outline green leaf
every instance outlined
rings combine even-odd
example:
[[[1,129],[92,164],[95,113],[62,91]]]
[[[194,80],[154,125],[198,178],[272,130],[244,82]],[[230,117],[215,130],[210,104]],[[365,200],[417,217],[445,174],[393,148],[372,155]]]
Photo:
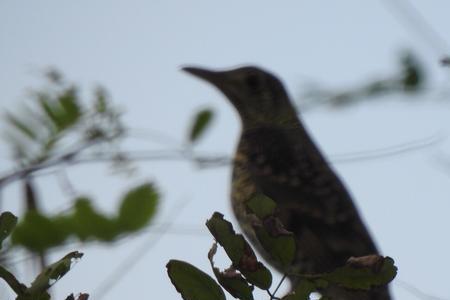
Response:
[[[5,212],[0,215],[0,250],[2,247],[2,243],[11,233],[15,227],[17,223],[17,217],[15,216],[10,212]]]
[[[73,232],[78,236],[80,240],[86,240],[92,238],[96,238],[103,241],[111,241],[119,235],[122,231],[115,220],[101,214],[94,210],[89,199],[84,197],[76,199],[75,207],[75,211],[73,215],[73,218],[68,220],[73,228]]]
[[[40,252],[48,248],[59,245],[68,237],[67,233],[56,225],[52,220],[34,211],[29,211],[24,217],[21,222],[17,225],[15,230],[13,231],[11,239],[13,244],[18,244],[36,252]]]
[[[182,296],[183,300],[226,300],[224,292],[220,287],[209,275],[198,269],[194,266],[186,262],[177,260],[170,260],[166,266],[169,278],[176,289]]]
[[[217,246],[215,242],[207,255],[216,278],[221,286],[227,291],[234,297],[238,299],[245,300],[253,300],[253,286],[250,286],[245,278],[232,267],[229,268],[223,272],[214,266],[213,258],[216,252]]]
[[[51,100],[51,96],[45,93],[38,93],[38,98],[41,110],[45,115],[45,119],[44,121],[48,123],[53,125],[54,129],[54,130],[59,131],[61,126],[58,115],[59,115],[59,113],[54,105]]]
[[[291,232],[286,231],[280,221],[274,217],[267,217],[261,225],[254,224],[253,229],[254,229],[258,240],[262,246],[275,261],[280,264],[281,268],[287,271],[294,259],[297,251],[294,236]]]
[[[189,137],[190,142],[196,142],[204,133],[210,124],[213,118],[213,111],[209,109],[203,109],[197,113],[192,124]]]
[[[10,124],[13,127],[27,137],[32,140],[34,140],[38,137],[35,131],[36,128],[33,127],[18,119],[18,118],[11,114],[7,113],[6,115],[6,119]]]
[[[77,99],[76,88],[72,87],[63,92],[59,97],[58,101],[62,109],[61,113],[59,117],[61,126],[65,128],[69,127],[74,124],[79,120],[82,115],[81,109]]]
[[[267,217],[273,214],[274,214],[276,207],[276,202],[271,199],[263,194],[259,193],[250,198],[246,203],[248,209],[253,213],[260,219],[262,220]]]
[[[77,250],[66,255],[58,261],[46,267],[36,278],[32,283],[30,287],[27,289],[26,294],[38,296],[47,291],[51,286],[68,272],[74,262],[82,257],[83,253],[78,252]]]
[[[321,277],[329,282],[337,284],[347,288],[368,290],[374,287],[384,285],[393,280],[397,273],[397,269],[392,258],[375,255],[371,255],[367,256],[350,258],[344,266],[336,269],[330,273],[322,275]]]
[[[271,286],[272,280],[272,276],[270,272],[262,263],[258,261],[254,252],[250,246],[241,234],[236,234],[231,223],[223,219],[223,215],[217,212],[215,212],[211,218],[206,222],[207,227],[218,243],[222,246],[229,257],[233,261],[233,266],[241,272],[249,282],[262,289],[266,290]]]
[[[147,225],[156,212],[159,196],[153,184],[147,183],[130,190],[125,196],[120,207],[118,221],[124,231],[135,231]]]
[[[296,253],[296,245],[294,235],[290,232],[286,230],[280,220],[276,217],[274,215],[277,205],[273,200],[263,194],[257,194],[252,197],[246,203],[248,210],[259,218],[260,222],[261,223],[253,222],[253,228],[256,234],[258,240],[274,261],[278,263],[282,269],[287,270],[294,260]]]

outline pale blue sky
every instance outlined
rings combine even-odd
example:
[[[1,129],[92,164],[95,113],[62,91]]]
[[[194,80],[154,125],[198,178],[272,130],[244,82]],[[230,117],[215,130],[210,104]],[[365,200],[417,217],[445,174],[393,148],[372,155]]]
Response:
[[[440,92],[448,85],[448,71],[437,62],[448,49],[430,42],[385,1],[228,1],[224,2],[200,0],[188,1],[4,1],[0,2],[0,81],[2,85],[0,109],[16,110],[26,98],[26,88],[39,86],[39,71],[50,66],[58,68],[87,91],[97,83],[104,85],[110,92],[115,102],[126,110],[125,118],[130,127],[156,129],[176,138],[182,143],[186,135],[186,127],[194,111],[207,105],[216,109],[217,117],[211,130],[198,146],[201,151],[232,155],[239,128],[236,114],[217,91],[205,84],[180,72],[180,65],[195,64],[210,67],[229,67],[246,63],[257,64],[278,74],[283,80],[293,98],[301,94],[301,85],[313,81],[332,87],[346,88],[397,70],[398,55],[405,49],[412,49],[427,67],[429,78],[427,91],[413,99],[396,95],[375,103],[362,104],[339,110],[319,109],[302,114],[311,133],[327,155],[333,155],[381,148],[432,136],[438,132],[446,137],[450,127],[448,121],[449,106]],[[445,140],[435,147],[383,159],[334,164],[337,170],[348,186],[384,254],[394,257],[399,268],[398,280],[412,285],[428,293],[450,299],[447,271],[450,266],[448,237],[450,202],[450,170],[444,172],[437,165],[436,154],[450,152],[449,143]],[[110,177],[106,166],[78,166],[69,170],[69,176],[79,192],[99,198],[98,207],[110,211],[125,187],[146,179],[155,180],[164,196],[158,223],[171,222],[174,208],[188,201],[175,220],[174,229],[194,229],[195,235],[168,233],[151,248],[127,274],[111,287],[103,299],[181,299],[166,277],[165,264],[171,258],[184,259],[210,272],[206,254],[212,242],[203,224],[213,211],[219,210],[232,220],[228,204],[229,168],[200,170],[190,163],[170,162],[148,162],[139,164],[140,172],[136,178]],[[104,279],[136,249],[159,235],[148,232],[117,244],[116,248],[103,245],[73,248],[84,252],[85,256],[68,275],[55,286],[56,299],[62,299],[71,292],[88,292],[97,300],[100,294],[95,294]],[[444,40],[450,41],[450,3],[446,1],[410,0]],[[51,176],[40,180],[47,209],[65,206],[69,200]],[[17,187],[11,186],[4,193],[2,207],[19,213]],[[152,143],[133,139],[128,144],[128,148],[139,150],[152,149]],[[398,282],[392,286],[398,299],[414,298]],[[0,145],[1,171],[7,167],[8,149]],[[21,278],[28,280],[33,276],[22,268]]]

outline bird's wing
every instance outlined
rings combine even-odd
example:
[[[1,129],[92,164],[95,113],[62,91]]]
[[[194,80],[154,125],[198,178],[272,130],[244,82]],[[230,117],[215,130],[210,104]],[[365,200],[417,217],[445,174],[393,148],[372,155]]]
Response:
[[[305,132],[299,129],[291,131],[284,129],[272,128],[261,128],[244,133],[247,145],[240,145],[241,151],[244,151],[248,161],[248,170],[253,181],[260,192],[274,200],[278,206],[278,214],[286,228],[291,231],[298,237],[311,236],[314,242],[306,238],[305,243],[319,243],[324,256],[330,255],[338,258],[336,264],[342,264],[351,256],[360,256],[377,253],[376,248],[354,205],[348,192]]]

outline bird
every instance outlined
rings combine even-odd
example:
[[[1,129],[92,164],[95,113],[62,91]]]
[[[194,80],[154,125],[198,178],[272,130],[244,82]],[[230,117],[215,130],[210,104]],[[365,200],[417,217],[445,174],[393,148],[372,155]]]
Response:
[[[282,268],[270,256],[258,242],[252,223],[254,219],[246,207],[246,202],[257,194],[271,198],[276,204],[276,215],[285,229],[293,234],[297,247],[294,261],[292,265],[296,271],[306,274],[315,274],[329,272],[345,264],[349,258],[378,254],[379,252],[348,191],[309,134],[301,121],[298,113],[281,81],[270,72],[255,66],[246,66],[222,70],[212,70],[188,65],[182,70],[211,84],[223,93],[238,113],[241,124],[241,133],[233,161],[231,188],[231,205],[235,216],[243,232],[268,263],[283,273]],[[391,300],[387,285],[367,291],[350,290],[334,285],[319,292],[330,299],[343,300]],[[293,288],[299,281],[292,275],[289,279]]]

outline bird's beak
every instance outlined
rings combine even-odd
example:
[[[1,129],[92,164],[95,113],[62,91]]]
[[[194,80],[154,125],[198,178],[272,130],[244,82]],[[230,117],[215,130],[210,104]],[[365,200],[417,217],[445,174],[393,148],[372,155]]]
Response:
[[[222,89],[224,84],[226,80],[225,79],[224,72],[217,71],[213,71],[205,69],[194,67],[183,67],[182,70],[207,81],[220,89]]]

